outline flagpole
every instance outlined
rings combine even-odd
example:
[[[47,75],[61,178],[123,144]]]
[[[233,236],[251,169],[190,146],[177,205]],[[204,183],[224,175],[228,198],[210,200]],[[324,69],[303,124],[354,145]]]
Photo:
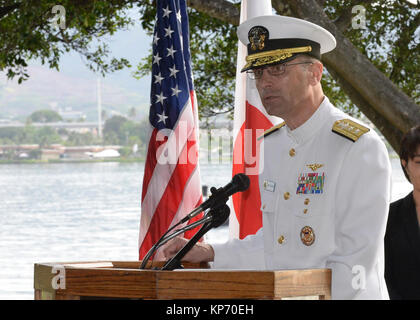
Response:
[[[153,52],[149,121],[151,128],[144,171],[141,200],[141,211],[139,237],[139,259],[143,258],[149,250],[170,227],[177,224],[181,219],[202,202],[200,175],[197,160],[193,158],[198,152],[198,125],[197,106],[191,72],[191,62],[189,48],[189,30],[186,0],[156,0],[157,12],[152,46]],[[185,237],[191,238],[196,230],[190,230],[185,233]]]
[[[234,142],[233,153],[232,176],[241,172],[247,174],[251,174],[251,185],[247,192],[233,196],[231,203],[232,214],[230,215],[229,226],[229,238],[244,238],[247,234],[255,233],[262,223],[260,207],[260,202],[258,182],[258,174],[253,170],[247,171],[248,169],[258,169],[259,162],[258,148],[259,144],[256,139],[257,130],[266,130],[279,121],[279,120],[269,116],[262,105],[259,95],[253,82],[247,78],[245,73],[239,72],[245,64],[245,60],[247,53],[247,49],[245,45],[238,41],[237,65],[235,95],[234,124],[233,134]],[[241,10],[240,23],[252,18],[259,16],[272,14],[271,0],[242,0],[241,5]],[[256,158],[256,165],[252,168],[245,163],[252,150],[258,153],[251,155]],[[244,137],[252,136],[252,142]]]
[[[101,81],[99,76],[97,79],[97,103],[98,121],[98,136],[101,140],[102,138],[102,113],[101,94]]]

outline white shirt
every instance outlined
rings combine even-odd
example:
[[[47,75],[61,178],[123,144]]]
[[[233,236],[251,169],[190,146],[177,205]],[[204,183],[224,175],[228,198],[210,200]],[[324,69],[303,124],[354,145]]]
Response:
[[[316,112],[301,126],[291,131],[286,125],[266,136],[261,146],[260,163],[264,166],[259,176],[259,180],[263,218],[263,226],[257,233],[242,240],[231,240],[225,244],[213,245],[215,253],[214,268],[264,269],[270,270],[324,268],[332,268],[332,299],[387,299],[388,295],[384,279],[383,251],[384,237],[390,198],[391,169],[386,147],[374,130],[365,133],[355,142],[331,131],[336,120],[349,119],[358,122],[333,106],[326,97]]]

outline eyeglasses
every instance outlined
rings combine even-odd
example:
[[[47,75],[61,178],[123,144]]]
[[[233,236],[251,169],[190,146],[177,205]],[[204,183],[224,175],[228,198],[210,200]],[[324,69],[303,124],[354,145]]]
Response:
[[[295,63],[287,64],[285,63],[267,67],[250,70],[246,71],[247,74],[250,79],[255,80],[261,79],[262,76],[265,69],[272,76],[279,76],[285,73],[286,67],[288,66],[304,64],[313,64],[313,62],[306,61],[306,62]]]

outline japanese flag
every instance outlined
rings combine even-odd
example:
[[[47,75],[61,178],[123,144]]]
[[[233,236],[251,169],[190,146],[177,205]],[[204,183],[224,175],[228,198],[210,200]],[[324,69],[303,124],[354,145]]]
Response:
[[[244,192],[237,193],[232,196],[232,212],[229,223],[230,234],[230,238],[238,238],[242,239],[251,234],[255,234],[262,225],[262,214],[260,208],[261,204],[258,180],[258,173],[264,169],[260,166],[259,159],[259,152],[263,139],[257,140],[263,133],[267,129],[280,122],[280,118],[272,117],[267,114],[261,102],[254,80],[249,79],[246,74],[239,72],[245,64],[245,59],[247,55],[247,47],[239,41],[238,46],[236,81],[233,137],[234,141],[233,152],[233,176],[238,173],[244,173],[248,175],[250,179],[250,186],[248,190]],[[263,15],[271,15],[272,11],[271,0],[242,0],[240,23],[248,19]]]

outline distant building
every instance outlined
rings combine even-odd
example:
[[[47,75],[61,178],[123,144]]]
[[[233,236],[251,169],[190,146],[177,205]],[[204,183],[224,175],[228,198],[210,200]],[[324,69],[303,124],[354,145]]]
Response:
[[[9,159],[15,157],[16,157],[20,159],[24,159],[29,157],[29,153],[34,150],[38,150],[40,145],[36,144],[29,144],[27,145],[0,145],[0,159]]]
[[[51,160],[66,159],[79,160],[95,158],[104,158],[119,157],[120,155],[119,150],[123,147],[119,146],[87,146],[67,147],[59,144],[55,144],[45,147],[41,147],[36,144],[32,145],[0,145],[0,159],[5,158],[10,158],[11,153],[14,158],[24,159],[29,157],[31,151],[39,150],[40,154],[40,159],[46,161]]]
[[[63,147],[63,151],[60,156],[61,158],[70,159],[82,159],[99,158],[104,158],[110,156],[108,155],[119,156],[118,150],[121,149],[121,146],[81,146],[79,147]],[[102,151],[103,153],[104,156],[100,156]]]
[[[58,111],[59,115],[63,118],[64,121],[80,121],[81,119],[85,120],[86,118],[86,114],[80,111],[75,111],[70,107],[68,107],[64,109],[64,110],[60,108]]]
[[[39,128],[40,127],[49,127],[57,129],[65,129],[69,131],[81,133],[91,132],[95,137],[98,132],[98,122],[61,122],[39,123],[34,123],[36,122],[30,124],[31,126]],[[18,128],[23,128],[27,124],[19,122],[11,122],[7,123],[0,123],[0,128],[9,128],[13,127]]]
[[[105,149],[105,150],[95,153],[92,154],[92,157],[95,158],[114,158],[119,157],[121,156],[119,152],[117,150],[111,149]]]
[[[58,160],[63,152],[62,150],[52,149],[42,149],[41,152],[41,160],[47,161],[50,160]]]
[[[63,158],[72,159],[87,159],[91,158],[90,153],[94,152],[98,152],[103,150],[103,148],[94,146],[80,146],[76,147],[65,147],[64,151],[61,157]]]

